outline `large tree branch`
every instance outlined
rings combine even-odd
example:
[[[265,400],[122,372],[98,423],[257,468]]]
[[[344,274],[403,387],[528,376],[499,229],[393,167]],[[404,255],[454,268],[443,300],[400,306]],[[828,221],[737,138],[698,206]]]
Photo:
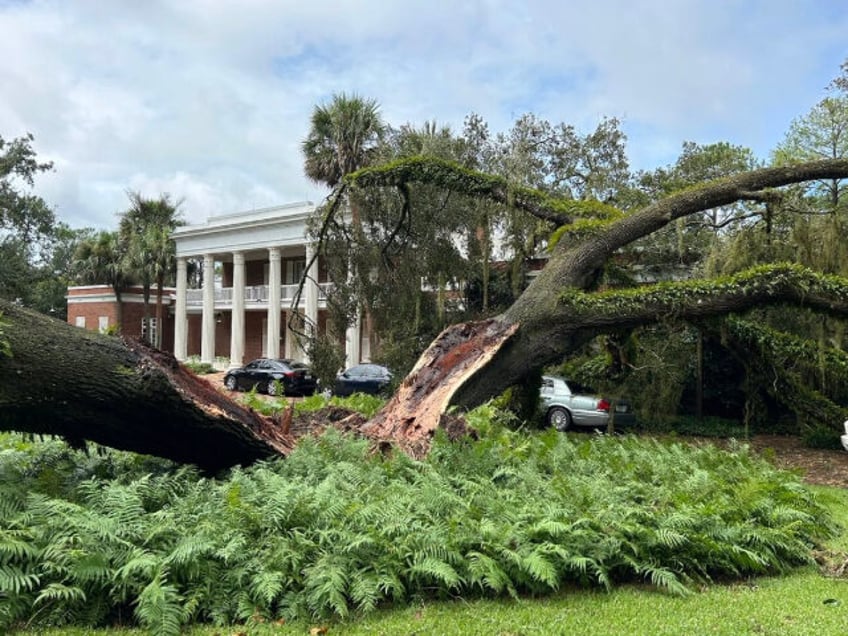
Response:
[[[562,250],[573,249],[575,254],[569,263],[581,265],[579,274],[585,275],[588,270],[599,267],[617,250],[660,229],[676,219],[696,213],[731,204],[741,200],[751,200],[752,193],[802,182],[824,178],[848,178],[848,159],[836,159],[779,167],[760,169],[700,184],[664,198],[611,224],[605,232],[574,247],[562,245]],[[571,272],[573,278],[579,272]]]
[[[520,321],[540,303],[550,303],[551,296],[565,288],[585,289],[594,281],[597,273],[617,250],[660,229],[679,218],[749,198],[752,192],[823,178],[835,178],[848,177],[848,160],[839,159],[757,170],[701,184],[669,196],[590,234],[573,241],[560,240],[556,245],[549,263],[512,307],[507,310],[505,317],[512,321]]]
[[[593,218],[610,219],[622,217],[621,211],[610,205],[594,200],[583,201],[553,196],[535,189],[509,183],[505,178],[464,168],[456,163],[432,157],[419,156],[388,163],[380,166],[365,168],[346,176],[343,182],[360,188],[377,187],[399,187],[412,183],[425,183],[470,196],[486,199],[524,211],[540,219],[551,222],[558,226],[572,223],[575,218]]]
[[[596,293],[568,290],[561,294],[558,309],[545,320],[560,320],[571,329],[631,328],[664,320],[694,320],[740,312],[763,305],[791,304],[842,317],[848,316],[848,280],[842,277],[822,274],[795,264],[779,264],[758,267],[721,279],[692,280]]]
[[[665,320],[697,320],[743,312],[759,306],[785,304],[803,307],[842,317],[848,316],[848,280],[841,277],[820,274],[796,265],[761,266],[725,279],[666,283],[639,288],[588,294],[578,290],[563,290],[547,303],[536,305],[535,310],[523,313],[519,328],[506,340],[497,355],[490,355],[492,363],[479,371],[472,381],[454,391],[452,403],[470,407],[479,404],[539,369],[557,362],[597,335],[650,324]],[[516,324],[503,316],[499,319],[505,324]]]

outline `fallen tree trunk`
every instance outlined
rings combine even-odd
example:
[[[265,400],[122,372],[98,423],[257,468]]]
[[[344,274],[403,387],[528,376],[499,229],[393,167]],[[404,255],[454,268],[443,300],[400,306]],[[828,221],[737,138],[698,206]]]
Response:
[[[0,429],[42,434],[62,435],[72,443],[88,440],[111,447],[159,456],[197,465],[211,471],[237,464],[248,464],[263,458],[288,454],[295,442],[276,422],[238,404],[177,363],[172,356],[133,342],[80,329],[0,300],[3,339],[7,340],[12,356],[0,354]]]

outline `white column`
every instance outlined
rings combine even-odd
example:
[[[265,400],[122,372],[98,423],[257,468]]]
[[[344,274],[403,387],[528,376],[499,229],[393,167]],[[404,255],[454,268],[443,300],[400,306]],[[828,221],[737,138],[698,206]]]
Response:
[[[347,328],[346,333],[346,367],[351,367],[360,363],[361,355],[360,349],[361,341],[361,316],[357,313],[356,319],[352,325]]]
[[[282,282],[281,271],[281,253],[279,248],[273,246],[269,251],[269,294],[267,320],[267,357],[272,358],[280,358],[280,325],[281,303],[281,286]]]
[[[213,364],[215,359],[215,328],[214,289],[215,263],[213,254],[205,254],[203,261],[203,295],[202,318],[201,351],[201,362]]]
[[[244,362],[245,320],[245,261],[243,252],[233,252],[233,259],[232,319],[231,324],[230,367],[233,368],[242,366]]]
[[[176,284],[175,315],[174,354],[177,360],[184,361],[187,357],[187,311],[186,306],[187,284],[187,260],[183,257],[179,257],[177,261]]]
[[[306,271],[306,279],[304,284],[305,306],[305,333],[310,336],[317,335],[319,289],[318,280],[318,259],[316,258],[310,267],[309,265],[315,254],[315,246],[311,243],[307,243],[306,248],[306,261],[308,268]],[[303,352],[304,361],[308,363],[310,362],[308,351]]]

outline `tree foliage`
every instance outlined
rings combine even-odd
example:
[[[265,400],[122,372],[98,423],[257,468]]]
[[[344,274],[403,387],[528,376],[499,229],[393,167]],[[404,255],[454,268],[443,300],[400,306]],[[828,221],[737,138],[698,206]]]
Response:
[[[23,192],[22,188],[33,187],[35,177],[40,173],[52,169],[52,162],[39,162],[32,144],[35,138],[29,134],[25,136],[8,141],[0,137],[0,238],[14,237],[27,242],[51,234],[55,220],[53,212],[41,198],[33,194]]]
[[[582,137],[571,126],[555,126],[530,114],[518,119],[509,132],[491,136],[487,125],[479,116],[470,115],[461,134],[431,121],[419,127],[410,124],[384,130],[382,142],[368,160],[376,165],[358,172],[354,187],[340,187],[331,203],[320,211],[312,234],[325,246],[321,255],[343,303],[338,312],[350,317],[357,300],[370,308],[377,339],[372,341],[372,355],[399,370],[408,369],[426,344],[446,325],[470,318],[487,316],[510,305],[525,286],[527,257],[538,255],[553,223],[561,223],[573,214],[605,215],[615,212],[613,208],[589,198],[600,191],[609,197],[627,171],[623,137],[616,120],[605,120],[594,133]],[[359,223],[348,227],[344,218],[352,210]],[[486,201],[477,196],[484,191],[494,195]],[[405,175],[393,171],[401,165]],[[493,269],[493,258],[502,262]]]
[[[42,198],[33,193],[36,176],[53,168],[51,162],[40,162],[33,146],[34,139],[31,134],[8,141],[0,137],[0,263],[0,298],[5,298],[58,317],[65,316],[64,289],[70,281],[69,255],[80,234],[57,221],[53,211]]]

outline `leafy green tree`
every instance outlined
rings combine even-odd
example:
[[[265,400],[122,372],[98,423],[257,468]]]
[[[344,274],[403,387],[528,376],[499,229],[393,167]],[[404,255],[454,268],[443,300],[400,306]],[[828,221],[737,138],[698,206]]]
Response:
[[[68,287],[78,283],[75,272],[75,260],[77,250],[81,244],[95,236],[95,231],[91,228],[74,229],[59,221],[55,227],[49,240],[41,251],[40,262],[35,270],[36,274],[31,290],[29,306],[39,311],[63,320],[67,320],[67,305],[66,298]]]
[[[34,139],[32,135],[26,136],[7,141],[0,137],[0,237],[5,238],[10,236],[27,241],[32,241],[48,235],[52,232],[55,221],[54,213],[41,197],[21,191],[21,187],[33,188],[35,175],[52,169],[52,162],[38,162],[36,153],[32,146]]]
[[[50,162],[39,162],[34,147],[32,134],[22,137],[7,141],[0,137],[0,262],[4,263],[0,270],[0,296],[27,305],[45,309],[44,303],[36,301],[36,285],[44,286],[45,265],[49,258],[52,240],[57,229],[54,213],[42,198],[32,193],[36,176],[53,168]]]
[[[380,308],[374,320],[384,346],[390,342],[412,354],[428,340],[419,338],[452,322],[506,308],[524,288],[527,256],[538,256],[552,228],[548,220],[529,217],[508,204],[484,200],[421,183],[410,183],[400,189],[352,189],[344,194],[356,212],[350,226],[342,222],[343,204],[333,201],[338,218],[327,219],[315,230],[332,249],[324,249],[328,259],[337,261],[334,281],[346,280],[347,298],[361,300],[367,307]],[[610,197],[624,186],[628,174],[623,135],[616,120],[606,120],[591,134],[583,136],[567,125],[554,126],[529,114],[520,118],[509,132],[491,136],[485,121],[473,114],[468,117],[461,135],[432,121],[418,127],[409,124],[386,131],[372,159],[384,162],[429,157],[455,162],[469,168],[484,169],[504,176],[512,187],[535,187],[569,197],[591,197],[599,193]],[[424,325],[422,308],[433,296],[422,293],[421,283],[435,294],[435,321]],[[493,259],[511,264],[508,268],[497,267],[494,276],[494,293],[490,296]],[[401,330],[389,330],[385,316]],[[464,299],[457,291],[464,285]],[[589,176],[590,165],[597,174]],[[385,346],[378,356],[387,355]],[[361,275],[344,277],[355,271]],[[498,302],[491,307],[490,297]]]
[[[779,145],[774,154],[774,163],[780,165],[812,161],[822,159],[835,159],[848,157],[848,96],[825,97],[806,115],[794,120],[783,142]],[[846,190],[848,183],[843,179],[832,179],[814,182],[808,189],[808,194],[820,198],[829,208],[830,212],[844,211]]]
[[[675,321],[694,320],[765,305],[788,303],[801,290],[808,306],[841,315],[841,303],[823,305],[814,300],[819,284],[815,274],[784,265],[746,271],[727,281],[707,279],[616,292],[610,289],[599,292],[597,284],[611,260],[624,248],[680,219],[740,201],[765,200],[775,189],[802,182],[848,177],[848,166],[843,159],[743,172],[676,192],[640,209],[626,212],[594,200],[578,201],[512,185],[505,179],[469,171],[449,162],[415,159],[365,169],[347,177],[340,188],[405,188],[411,183],[435,184],[452,193],[469,194],[514,206],[538,218],[554,219],[563,214],[558,228],[551,236],[551,257],[547,265],[511,307],[489,322],[466,323],[446,329],[424,354],[415,367],[428,369],[428,373],[407,377],[393,401],[366,429],[374,435],[408,436],[420,441],[421,426],[430,431],[438,425],[437,418],[425,414],[440,412],[450,404],[474,405],[512,384],[573,353],[601,333],[611,333],[658,322],[664,315]],[[461,355],[463,363],[456,368],[453,362]],[[784,404],[791,409],[791,401],[784,398]],[[828,422],[834,429],[840,422]]]

